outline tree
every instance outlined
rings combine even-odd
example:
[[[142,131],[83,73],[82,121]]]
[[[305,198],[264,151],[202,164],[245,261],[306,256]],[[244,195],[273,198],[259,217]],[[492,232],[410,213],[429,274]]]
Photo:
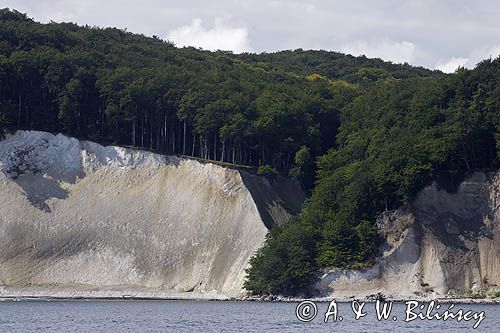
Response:
[[[314,178],[311,170],[313,166],[313,163],[309,148],[304,145],[295,153],[294,164],[296,165],[292,168],[291,168],[289,173],[291,177],[303,184],[305,188],[310,188],[312,184]]]
[[[273,229],[269,235],[264,246],[250,259],[250,267],[247,271],[247,278],[244,286],[250,293],[258,295],[267,294],[295,295],[298,293],[307,293],[311,291],[310,287],[315,278],[315,265],[313,261],[314,253],[314,241],[311,235],[297,219],[293,219],[280,228]]]
[[[81,82],[77,79],[71,79],[66,86],[66,88],[61,97],[60,109],[58,118],[68,134],[77,136],[80,135],[82,130],[80,126],[81,109],[81,105],[80,100],[82,92],[82,87]]]

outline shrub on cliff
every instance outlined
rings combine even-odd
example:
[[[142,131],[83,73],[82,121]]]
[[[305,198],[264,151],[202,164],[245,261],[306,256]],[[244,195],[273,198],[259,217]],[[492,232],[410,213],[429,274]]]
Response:
[[[277,177],[278,175],[278,171],[274,168],[268,165],[260,165],[257,172],[258,174],[258,175],[267,177],[271,179],[273,179]]]
[[[307,292],[315,278],[315,271],[316,267],[314,259],[315,255],[315,245],[316,241],[313,233],[311,229],[305,227],[298,218],[294,218],[282,227],[277,227],[271,230],[264,245],[250,260],[250,267],[246,270],[247,276],[244,286],[252,295],[283,295],[287,296]]]

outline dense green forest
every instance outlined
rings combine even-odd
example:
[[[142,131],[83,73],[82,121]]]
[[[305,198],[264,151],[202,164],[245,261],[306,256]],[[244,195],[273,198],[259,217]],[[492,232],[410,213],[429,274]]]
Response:
[[[318,156],[334,145],[340,111],[359,91],[358,83],[390,77],[389,71],[398,66],[385,62],[330,53],[333,57],[325,57],[323,52],[314,53],[298,51],[290,55],[285,51],[275,63],[266,62],[268,55],[262,55],[263,61],[257,61],[250,55],[235,55],[225,52],[209,52],[191,48],[178,49],[168,42],[126,32],[118,29],[81,27],[70,23],[40,24],[17,12],[4,9],[0,13],[0,87],[1,113],[8,128],[35,129],[57,132],[61,131],[78,138],[149,148],[168,153],[174,153],[255,166],[266,165],[285,172],[294,167],[294,155],[303,145],[309,149],[311,156]],[[405,77],[438,75],[427,70],[402,65],[397,74]],[[304,60],[298,60],[296,54],[315,59],[321,68],[343,68],[343,74],[330,75],[325,71],[317,71]],[[296,67],[300,67],[300,72],[292,72]]]
[[[500,160],[500,58],[482,61],[474,70],[460,69],[451,76],[382,80],[363,90],[341,109],[336,145],[318,159],[317,180],[311,196],[300,215],[282,227],[273,229],[264,247],[252,259],[245,287],[256,294],[279,294],[292,295],[306,292],[317,276],[317,269],[329,267],[363,268],[372,264],[380,241],[374,223],[378,215],[386,209],[393,209],[409,203],[423,187],[436,180],[443,189],[451,191],[466,174],[475,170],[498,169]]]
[[[245,288],[255,294],[275,293],[292,294],[307,291],[319,269],[326,267],[361,267],[369,264],[377,254],[378,238],[374,223],[378,214],[384,210],[398,207],[410,201],[421,188],[434,179],[447,186],[474,169],[498,168],[500,146],[500,59],[482,61],[474,70],[459,69],[453,76],[430,70],[333,52],[300,50],[258,54],[233,54],[229,52],[210,52],[192,48],[177,48],[169,42],[112,28],[83,27],[70,23],[41,24],[16,11],[4,9],[0,11],[0,134],[18,129],[30,129],[64,133],[83,139],[151,149],[161,153],[185,155],[254,167],[266,175],[280,173],[296,178],[311,195],[301,214],[284,225],[273,227],[264,246],[252,259]]]

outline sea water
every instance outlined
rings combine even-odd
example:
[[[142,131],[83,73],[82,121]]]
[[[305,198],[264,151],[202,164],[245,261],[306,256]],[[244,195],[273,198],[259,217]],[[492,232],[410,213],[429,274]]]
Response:
[[[500,305],[490,304],[456,304],[454,310],[462,309],[476,313],[484,312],[485,318],[476,330],[472,328],[474,323],[470,321],[442,320],[416,320],[405,322],[405,303],[394,303],[390,317],[378,321],[373,303],[366,303],[363,310],[367,313],[356,321],[351,303],[338,303],[336,322],[331,317],[324,323],[324,315],[328,310],[329,302],[316,303],[317,317],[307,322],[297,319],[297,303],[291,302],[205,301],[144,301],[134,300],[112,301],[108,300],[44,301],[8,301],[0,302],[0,332],[200,332],[204,333],[215,332],[379,332],[500,332]]]

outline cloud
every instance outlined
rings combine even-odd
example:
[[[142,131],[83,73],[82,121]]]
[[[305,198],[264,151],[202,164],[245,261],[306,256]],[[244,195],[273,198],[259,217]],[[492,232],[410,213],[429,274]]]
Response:
[[[485,59],[491,58],[494,59],[499,56],[500,56],[500,44],[497,45],[492,47],[488,47],[476,49],[472,51],[469,55],[469,61],[466,65],[467,68],[473,68],[479,62]]]
[[[437,69],[445,73],[453,73],[458,67],[462,67],[466,65],[469,61],[469,58],[460,58],[452,57],[450,60],[444,63],[437,64],[434,69]]]
[[[470,69],[475,67],[482,60],[490,58],[494,59],[500,55],[500,44],[489,48],[482,48],[473,50],[467,57],[453,57],[447,61],[442,63],[438,63],[434,68],[442,71],[446,73],[453,73],[457,68],[461,66]]]
[[[178,46],[189,46],[200,47],[207,50],[229,50],[238,53],[249,51],[251,51],[248,35],[248,31],[246,27],[241,27],[235,28],[225,25],[220,18],[216,18],[212,29],[207,29],[204,27],[201,19],[197,18],[192,21],[189,25],[182,26],[170,31],[167,35],[167,39],[173,42]]]
[[[311,13],[315,11],[316,7],[314,4],[303,1],[289,0],[274,0],[269,2],[270,7],[281,8],[285,8],[302,11],[303,12]]]
[[[387,61],[391,61],[395,63],[405,63],[403,62],[413,63],[415,56],[415,45],[411,42],[406,41],[396,42],[386,38],[379,41],[375,41],[369,42],[362,40],[346,43],[341,49],[342,52],[358,56],[360,55],[364,55],[368,57],[376,57]]]

